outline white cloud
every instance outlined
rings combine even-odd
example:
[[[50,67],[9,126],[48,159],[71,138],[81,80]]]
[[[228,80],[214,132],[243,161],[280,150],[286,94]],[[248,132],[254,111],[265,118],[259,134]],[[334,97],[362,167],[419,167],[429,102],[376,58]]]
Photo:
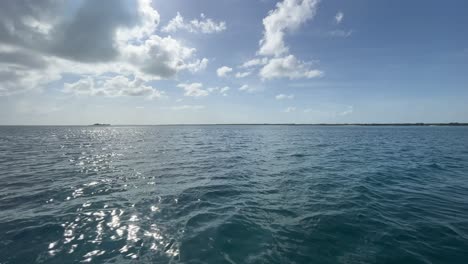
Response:
[[[334,19],[335,17],[335,22],[338,24],[340,24],[342,21],[344,17],[344,13],[340,11],[335,15]]]
[[[263,37],[260,42],[260,47],[258,54],[266,56],[279,56],[288,52],[288,48],[284,42],[284,36],[286,31],[292,31],[298,29],[301,24],[310,19],[315,15],[319,0],[285,0],[276,4],[276,9],[270,11],[267,17],[263,19],[264,30]]]
[[[294,95],[292,94],[288,95],[284,94],[279,94],[275,96],[275,99],[278,100],[293,99],[294,99]]]
[[[139,0],[136,2],[138,13],[139,21],[138,26],[132,27],[122,27],[117,30],[117,40],[120,42],[125,42],[131,40],[141,40],[153,34],[159,24],[160,20],[160,16],[158,12],[152,6],[152,0]]]
[[[248,86],[250,85],[244,84],[246,85],[242,85],[239,89],[239,91],[242,91],[250,93],[257,91],[258,90],[254,87]]]
[[[117,76],[110,78],[96,80],[89,76],[72,83],[64,83],[64,92],[79,95],[115,97],[122,96],[143,96],[149,99],[158,98],[162,97],[164,93],[155,89],[148,85],[145,85],[143,80],[135,78],[133,81],[123,76]]]
[[[227,75],[231,72],[232,72],[233,69],[229,67],[225,66],[221,66],[223,67],[218,68],[216,72],[219,77],[227,77]]]
[[[238,89],[241,91],[247,91],[249,87],[248,85],[243,85]]]
[[[268,57],[256,58],[246,62],[240,67],[247,68],[258,66],[262,66],[259,73],[262,80],[267,80],[277,78],[286,78],[293,79],[318,77],[323,75],[322,71],[314,69],[310,69],[311,63],[307,63],[299,60],[293,55],[289,54],[289,50],[284,41],[285,32],[296,30],[304,23],[315,16],[319,0],[284,0],[276,4],[276,9],[270,11],[267,17],[263,19],[264,30],[263,37],[260,41],[260,47],[257,54]]]
[[[235,75],[236,78],[244,78],[250,75],[251,75],[252,72],[251,71],[247,71],[245,72],[237,72]]]
[[[224,94],[225,93],[229,90],[230,90],[230,87],[226,87],[228,86],[224,87],[220,89],[220,93]]]
[[[201,19],[194,19],[189,22],[184,22],[184,18],[183,18],[178,11],[177,14],[162,30],[164,32],[175,32],[179,30],[185,30],[192,33],[205,33],[205,34],[222,32],[222,31],[226,30],[226,23],[223,21],[217,22],[205,17],[203,13],[200,15]]]
[[[184,83],[177,85],[177,87],[182,88],[183,88],[185,92],[184,95],[187,96],[198,97],[207,96],[209,93],[209,91],[202,89],[203,87],[204,86],[200,83]]]
[[[109,5],[106,1],[81,0],[74,10],[70,10],[64,1],[42,0],[44,1],[12,1],[6,4],[0,4],[0,33],[0,92],[0,96],[42,87],[53,81],[58,80],[65,74],[73,74],[85,79],[87,75],[93,79],[109,79],[109,76],[120,76],[125,80],[144,81],[174,78],[181,71],[197,72],[206,69],[209,59],[195,57],[196,49],[184,45],[180,41],[169,36],[163,38],[155,33],[160,20],[158,12],[152,6],[151,0],[126,1],[116,1]],[[114,87],[119,87],[120,91],[90,91],[89,95],[98,95],[105,92],[109,96],[132,96],[136,92],[136,86],[129,90],[124,86],[114,84]],[[146,84],[141,84],[138,89],[146,89],[147,93],[151,92]],[[95,84],[96,89],[104,88]],[[67,13],[67,17],[60,15]]]
[[[266,80],[270,79],[279,78],[287,78],[291,79],[306,78],[313,78],[322,76],[323,72],[319,70],[313,70],[309,69],[309,65],[303,62],[296,59],[294,55],[287,55],[289,56],[278,58],[274,58],[269,61],[267,65],[266,65],[261,69],[259,74],[261,78]]]
[[[296,107],[287,107],[284,111],[284,112],[289,113],[296,111]]]
[[[207,88],[208,92],[212,93],[216,92],[222,95],[223,96],[227,96],[227,91],[231,90],[230,89],[230,87],[226,86],[224,87],[217,87]]]
[[[186,61],[193,56],[195,49],[186,47],[184,46],[178,41],[169,36],[163,38],[156,35],[152,35],[142,44],[138,45],[129,44],[123,47],[122,48],[122,58],[132,64],[137,66],[139,70],[149,78],[161,79],[170,78],[177,74],[180,70],[188,70],[192,72],[196,72],[206,68],[208,61],[206,58],[187,63]]]
[[[241,65],[241,68],[248,68],[252,67],[266,64],[268,61],[268,59],[266,58],[256,58],[248,61]]]

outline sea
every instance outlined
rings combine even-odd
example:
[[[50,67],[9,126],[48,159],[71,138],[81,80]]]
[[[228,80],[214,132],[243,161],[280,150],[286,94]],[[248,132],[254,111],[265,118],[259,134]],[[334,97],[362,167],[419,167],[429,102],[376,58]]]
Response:
[[[0,264],[22,263],[251,263],[468,263],[468,127],[345,126],[275,125],[186,125],[182,126],[4,126],[0,127]]]

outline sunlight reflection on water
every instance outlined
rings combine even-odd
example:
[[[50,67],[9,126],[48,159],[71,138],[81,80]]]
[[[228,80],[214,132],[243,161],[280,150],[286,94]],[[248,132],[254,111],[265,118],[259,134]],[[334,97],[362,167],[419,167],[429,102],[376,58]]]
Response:
[[[316,260],[322,263],[406,263],[438,262],[434,254],[449,263],[463,263],[467,250],[467,201],[468,135],[465,128],[341,128],[290,126],[215,126],[197,127],[182,126],[178,127],[106,127],[15,128],[14,133],[0,127],[0,141],[7,145],[0,149],[0,158],[5,166],[0,171],[0,229],[2,236],[0,255],[0,263],[65,263],[69,260],[97,263],[129,263],[133,262],[162,263],[228,263],[310,263]]]

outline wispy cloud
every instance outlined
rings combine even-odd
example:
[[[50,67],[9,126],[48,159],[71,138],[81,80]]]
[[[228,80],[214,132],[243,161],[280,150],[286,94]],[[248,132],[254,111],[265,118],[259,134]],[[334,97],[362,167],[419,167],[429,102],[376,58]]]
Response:
[[[248,86],[250,85],[244,84],[246,85],[242,85],[239,89],[239,91],[242,91],[250,93],[257,91],[258,90],[254,87]]]
[[[284,94],[279,94],[275,96],[275,99],[278,100],[293,99],[294,99],[294,95],[292,94],[288,95]]]
[[[250,75],[251,75],[252,71],[247,71],[243,72],[237,72],[235,75],[236,78],[244,78]]]
[[[333,37],[341,37],[346,38],[351,36],[353,32],[352,30],[334,30],[329,32],[329,35]]]
[[[335,17],[334,18],[336,23],[339,24],[343,21],[344,17],[344,13],[340,11],[335,15]]]
[[[205,106],[203,105],[179,105],[177,106],[167,107],[163,107],[163,109],[167,109],[176,111],[187,110],[200,110],[205,108]]]
[[[249,60],[244,63],[239,67],[243,68],[249,68],[261,65],[264,65],[268,63],[268,58],[256,58]]]
[[[200,15],[200,19],[194,19],[188,22],[185,22],[183,16],[177,11],[177,15],[171,20],[169,22],[162,30],[164,32],[175,32],[179,30],[185,30],[192,33],[206,33],[204,34],[217,33],[226,30],[226,24],[224,21],[216,22],[211,19],[206,17],[203,13]]]

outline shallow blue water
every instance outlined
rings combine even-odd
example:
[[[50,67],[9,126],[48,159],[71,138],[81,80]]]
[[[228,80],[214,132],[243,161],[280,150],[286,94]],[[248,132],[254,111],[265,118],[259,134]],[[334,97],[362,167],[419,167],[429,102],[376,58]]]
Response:
[[[0,263],[67,263],[82,262],[105,263],[404,263],[468,263],[468,127],[325,127],[303,126],[143,126],[139,127],[0,127]]]

